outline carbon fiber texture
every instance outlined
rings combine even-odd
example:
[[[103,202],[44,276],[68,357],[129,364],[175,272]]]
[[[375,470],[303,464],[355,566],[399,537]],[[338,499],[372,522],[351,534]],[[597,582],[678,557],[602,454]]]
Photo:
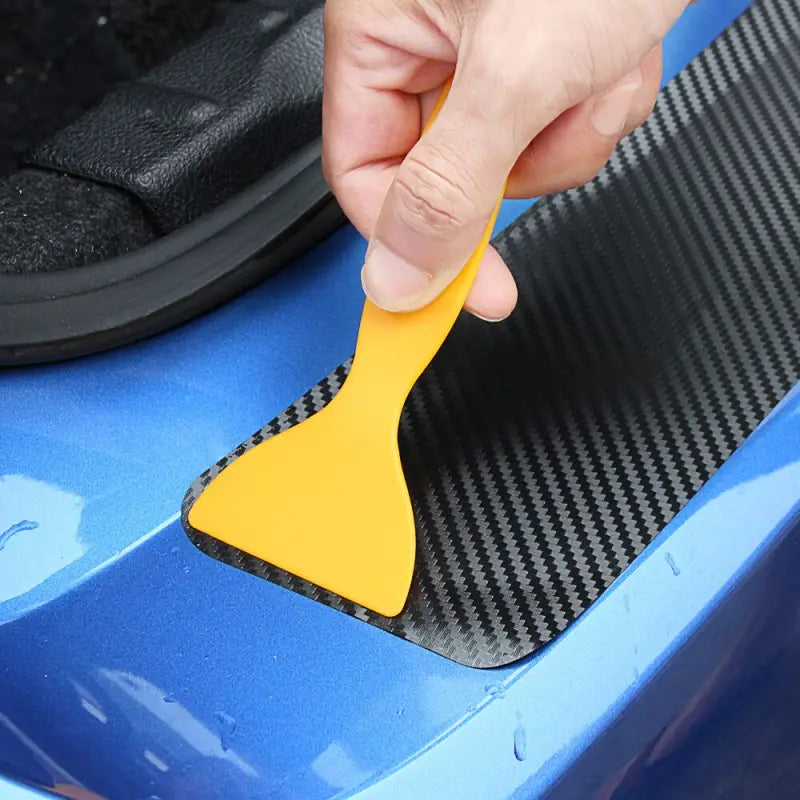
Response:
[[[795,0],[760,0],[664,90],[651,121],[620,144],[605,171],[587,186],[541,201],[496,240],[520,286],[520,306],[507,322],[491,326],[463,314],[445,344],[408,397],[400,427],[400,448],[417,524],[417,565],[407,606],[395,620],[380,617],[187,527],[191,539],[207,554],[313,598],[466,665],[488,668],[517,660],[549,642],[590,606],[749,434],[800,377],[800,12]],[[309,416],[327,403],[346,379],[346,363],[194,483],[184,500],[184,515],[205,484],[243,451]]]

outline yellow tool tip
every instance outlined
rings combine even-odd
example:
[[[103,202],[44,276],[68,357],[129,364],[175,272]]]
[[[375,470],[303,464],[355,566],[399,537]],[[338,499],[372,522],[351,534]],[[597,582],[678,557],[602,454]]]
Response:
[[[235,460],[206,487],[187,513],[191,527],[386,617],[397,616],[403,609],[411,582],[415,553],[415,531],[414,520],[395,443],[393,448],[375,447],[373,437],[365,443],[363,420],[345,403],[332,403],[323,413],[259,445]],[[360,457],[342,460],[343,451],[355,447]]]

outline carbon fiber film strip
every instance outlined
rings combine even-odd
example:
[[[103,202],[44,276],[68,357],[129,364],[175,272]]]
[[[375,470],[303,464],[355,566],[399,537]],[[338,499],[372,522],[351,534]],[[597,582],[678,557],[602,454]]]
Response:
[[[187,532],[204,552],[334,607],[465,664],[486,667],[508,663],[549,642],[597,598],[725,460],[800,377],[800,12],[795,0],[761,0],[664,90],[652,121],[621,144],[604,172],[588,186],[540,202],[496,241],[520,284],[520,306],[508,322],[491,326],[464,315],[409,397],[400,428],[401,451],[418,524],[417,568],[407,608],[396,620],[381,618],[197,532]],[[346,378],[345,364],[197,481],[187,494],[183,514],[208,480],[249,447],[308,416],[327,403]]]

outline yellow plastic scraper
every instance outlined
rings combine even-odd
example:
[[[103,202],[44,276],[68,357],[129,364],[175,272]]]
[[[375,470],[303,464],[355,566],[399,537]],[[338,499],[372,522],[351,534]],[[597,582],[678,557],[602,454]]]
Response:
[[[415,559],[415,523],[399,455],[397,433],[401,412],[409,391],[444,341],[463,306],[488,243],[497,213],[497,207],[476,251],[452,284],[426,308],[408,313],[388,313],[367,300],[364,307],[351,371],[343,387],[328,405],[305,421],[259,444],[235,460],[205,488],[187,514],[190,526],[382,615],[394,616],[402,612],[409,590]],[[431,119],[435,116],[447,93],[445,88]]]

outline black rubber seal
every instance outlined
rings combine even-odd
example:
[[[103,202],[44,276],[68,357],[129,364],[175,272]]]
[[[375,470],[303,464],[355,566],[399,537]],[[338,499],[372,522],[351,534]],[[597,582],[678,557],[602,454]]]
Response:
[[[344,219],[321,174],[319,142],[304,149],[270,175],[191,224],[136,251],[108,261],[63,271],[30,275],[0,275],[0,364],[6,365],[64,359],[115,347],[166,330],[222,303],[270,275],[336,229]]]

